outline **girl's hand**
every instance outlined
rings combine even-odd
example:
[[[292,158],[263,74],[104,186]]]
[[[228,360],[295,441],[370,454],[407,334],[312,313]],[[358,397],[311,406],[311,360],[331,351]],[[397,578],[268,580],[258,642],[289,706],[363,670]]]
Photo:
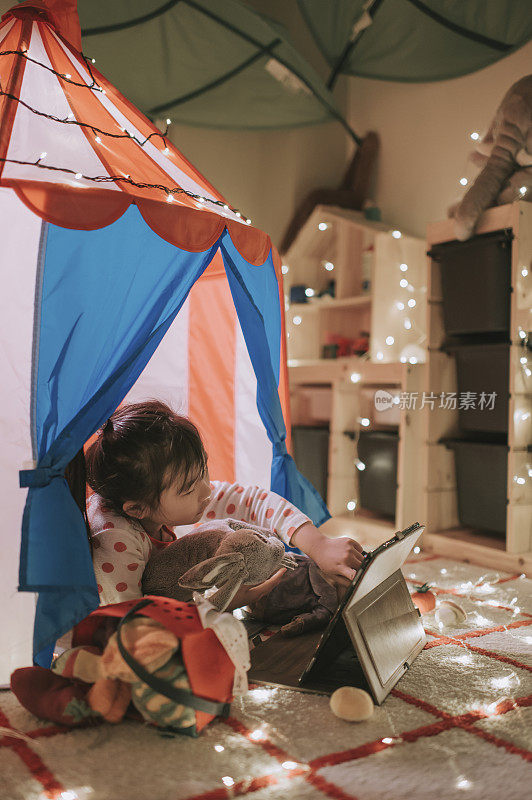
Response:
[[[315,553],[313,559],[321,570],[337,584],[341,586],[349,585],[363,561],[362,548],[360,544],[354,540],[346,537],[331,539],[323,536],[323,541]]]
[[[286,571],[286,568],[282,568],[275,573],[268,579],[262,583],[254,586],[244,585],[238,590],[226,610],[231,611],[254,602],[270,592],[282,579]]]
[[[322,534],[310,522],[299,528],[292,537],[291,544],[298,547],[306,553],[334,583],[341,587],[347,587],[352,580],[356,571],[363,561],[362,547],[358,542],[348,537],[330,538]]]

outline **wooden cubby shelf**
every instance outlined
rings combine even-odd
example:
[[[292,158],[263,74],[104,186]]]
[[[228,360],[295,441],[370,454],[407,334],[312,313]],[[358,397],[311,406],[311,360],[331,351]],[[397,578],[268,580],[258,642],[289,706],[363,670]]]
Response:
[[[456,360],[445,348],[441,278],[437,262],[426,255],[434,246],[455,240],[451,219],[429,225],[427,242],[364,219],[362,214],[332,207],[317,207],[283,258],[285,276],[290,387],[294,425],[328,427],[327,501],[332,517],[322,528],[331,535],[352,535],[374,546],[390,537],[394,531],[417,521],[427,524],[421,545],[428,551],[502,570],[532,575],[532,351],[525,347],[532,328],[532,204],[521,202],[488,210],[476,230],[479,236],[506,229],[511,249],[511,291],[509,360],[507,464],[507,503],[505,533],[494,534],[486,530],[464,526],[459,520],[454,452],[440,440],[460,436],[457,411],[421,404],[424,395],[457,392]],[[397,468],[395,514],[384,515],[363,508],[359,498],[356,442],[361,430],[397,431]],[[369,332],[369,352],[324,359],[323,344],[333,336],[355,339]],[[375,393],[381,389],[395,398],[389,418],[374,404]],[[311,289],[309,302],[289,304],[290,290],[293,285]],[[335,280],[335,297],[317,297],[331,282]],[[417,396],[418,407],[409,406],[406,398]]]

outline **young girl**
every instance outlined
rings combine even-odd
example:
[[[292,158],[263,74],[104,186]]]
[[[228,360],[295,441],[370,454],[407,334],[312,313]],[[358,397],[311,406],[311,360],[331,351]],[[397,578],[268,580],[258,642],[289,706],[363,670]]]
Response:
[[[287,544],[298,547],[314,559],[320,568],[340,585],[348,583],[362,560],[360,544],[348,538],[328,539],[318,531],[304,514],[279,495],[256,486],[245,486],[209,480],[206,455],[199,433],[190,420],[175,413],[161,401],[149,401],[120,407],[109,419],[86,454],[88,483],[95,492],[89,499],[87,508],[95,572],[102,605],[141,597],[142,572],[154,548],[162,548],[177,538],[173,528],[215,519],[235,518],[271,529]],[[244,587],[234,598],[232,608],[244,605],[268,592],[282,577],[282,569],[259,587]]]

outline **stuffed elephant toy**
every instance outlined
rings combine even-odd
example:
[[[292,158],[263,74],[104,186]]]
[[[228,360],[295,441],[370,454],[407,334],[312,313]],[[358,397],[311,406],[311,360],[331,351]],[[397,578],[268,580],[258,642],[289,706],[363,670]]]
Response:
[[[486,134],[477,145],[477,151],[471,156],[472,161],[482,169],[460,203],[449,209],[449,215],[455,217],[455,235],[460,240],[466,240],[471,236],[482,213],[491,206],[512,202],[518,199],[532,200],[532,75],[527,75],[512,85],[504,97]]]
[[[293,557],[285,551],[282,541],[269,530],[232,519],[225,519],[204,523],[195,530],[153,554],[145,568],[142,580],[143,593],[149,595],[160,595],[182,601],[191,600],[194,589],[201,592],[216,586],[218,591],[209,596],[209,601],[221,611],[225,610],[242,585],[257,585],[265,581],[281,568],[294,569],[296,565]]]

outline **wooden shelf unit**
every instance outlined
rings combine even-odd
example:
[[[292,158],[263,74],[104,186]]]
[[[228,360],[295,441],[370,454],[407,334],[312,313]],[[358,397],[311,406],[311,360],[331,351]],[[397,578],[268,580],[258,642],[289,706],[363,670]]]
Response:
[[[425,409],[420,421],[423,429],[423,473],[426,477],[424,488],[424,518],[428,524],[423,539],[424,548],[445,555],[504,570],[532,574],[532,412],[532,354],[523,345],[524,339],[532,330],[532,204],[521,201],[487,210],[476,230],[480,234],[511,228],[513,234],[511,264],[510,351],[508,431],[508,463],[506,535],[501,538],[460,526],[458,515],[456,478],[453,453],[438,441],[443,437],[456,435],[458,431],[458,411],[446,409]],[[441,283],[439,265],[428,257],[427,312],[428,349],[423,391],[435,393],[457,391],[455,360],[440,349],[445,337],[443,322]],[[437,244],[455,240],[453,220],[445,220],[428,226],[427,251]],[[520,362],[528,356],[528,365]]]
[[[417,361],[424,360],[426,289],[424,282],[425,268],[425,242],[380,223],[366,220],[362,213],[329,206],[317,206],[283,257],[284,282],[286,289],[286,318],[289,360],[315,362],[322,358],[327,333],[353,339],[365,332],[370,335],[370,360],[392,363],[413,358]],[[304,286],[314,294],[305,302],[289,303],[290,286]],[[334,297],[318,295],[325,291],[330,281],[335,283]]]
[[[404,527],[420,517],[418,485],[422,479],[416,428],[407,409],[395,415],[399,434],[396,509],[395,520],[361,509],[359,503],[354,511],[347,510],[347,502],[356,498],[358,470],[355,465],[355,443],[344,434],[344,430],[359,431],[361,418],[378,416],[373,401],[375,390],[382,389],[395,393],[418,391],[425,357],[425,241],[406,235],[382,223],[367,221],[361,213],[333,207],[318,206],[314,211],[283,258],[286,297],[289,369],[293,425],[329,424],[328,505],[333,517],[323,528],[331,535],[364,536],[365,542],[375,546],[390,537],[395,529]],[[327,332],[354,339],[364,331],[370,334],[369,353],[328,359],[321,356]],[[315,293],[306,303],[289,303],[290,286],[309,286]],[[335,282],[335,297],[316,297],[333,278]],[[316,399],[313,418],[312,391]],[[363,278],[370,281],[369,287],[363,284]]]

